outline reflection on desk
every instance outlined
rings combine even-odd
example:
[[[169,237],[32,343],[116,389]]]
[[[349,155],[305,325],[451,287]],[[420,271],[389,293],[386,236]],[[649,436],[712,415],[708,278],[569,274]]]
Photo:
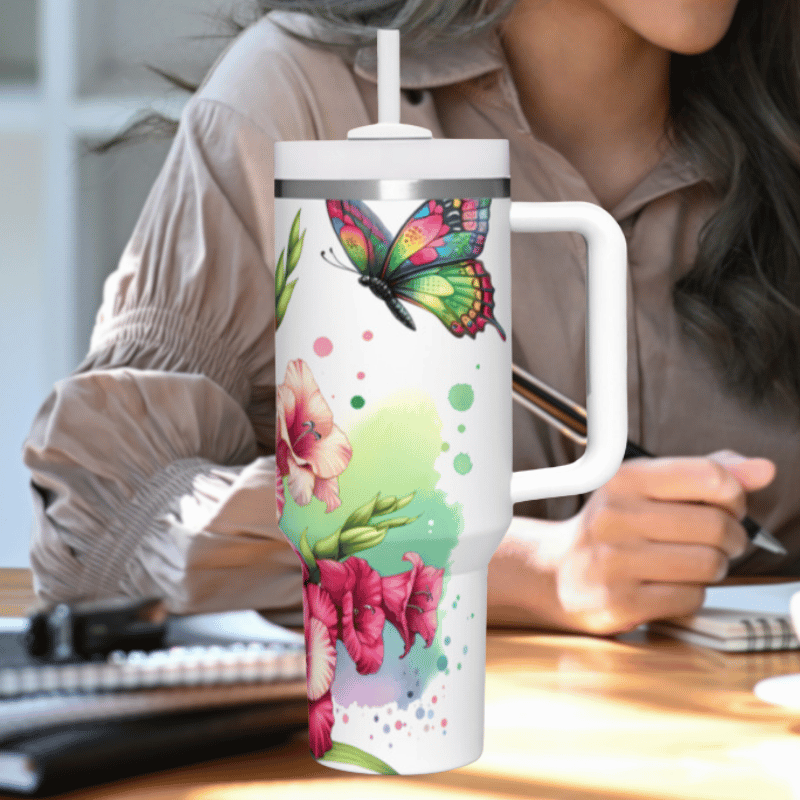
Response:
[[[476,763],[449,773],[410,777],[384,778],[329,771],[310,758],[305,732],[273,749],[123,781],[69,794],[70,800],[251,800],[265,798],[385,799],[398,798],[546,798],[550,800],[786,800],[800,796],[800,715],[764,704],[751,693],[754,683],[767,676],[800,672],[799,652],[725,654],[637,631],[614,639],[492,630],[487,641],[486,734],[483,756]]]

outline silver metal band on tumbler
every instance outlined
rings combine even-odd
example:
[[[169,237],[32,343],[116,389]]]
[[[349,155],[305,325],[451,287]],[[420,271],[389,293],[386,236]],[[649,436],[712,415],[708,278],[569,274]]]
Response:
[[[422,198],[450,198],[455,197],[510,198],[510,178],[488,178],[484,179],[457,179],[403,180],[398,179],[376,180],[275,180],[275,198],[308,199],[353,198],[368,200],[412,200]]]

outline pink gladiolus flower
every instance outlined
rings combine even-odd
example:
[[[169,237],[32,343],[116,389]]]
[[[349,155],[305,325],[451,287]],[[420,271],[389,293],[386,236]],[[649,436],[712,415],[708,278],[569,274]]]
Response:
[[[331,690],[336,664],[336,643],[338,624],[338,615],[330,596],[316,584],[308,583],[304,587],[304,625],[307,667],[307,691],[309,706],[309,738],[311,750],[317,759],[332,747],[331,732],[334,723]]]
[[[278,517],[283,514],[284,501],[283,478],[288,476],[288,489],[297,505],[307,505],[313,496],[326,503],[326,511],[331,512],[340,505],[338,479],[352,457],[352,449],[345,435],[333,422],[332,412],[323,397],[307,364],[300,358],[289,363],[283,384],[277,387],[277,444],[276,448],[277,480],[276,493]]]
[[[309,740],[310,748],[315,758],[321,758],[332,746],[331,732],[334,720],[331,694],[329,690],[324,696],[317,701],[309,701]]]
[[[363,558],[351,557],[342,562],[324,559],[317,561],[321,577],[320,585],[327,591],[341,613],[341,638],[359,673],[370,674],[377,672],[382,664],[384,651],[382,634],[385,618],[382,602],[381,577]]]
[[[403,555],[404,560],[411,562],[413,568],[407,572],[382,578],[383,606],[387,620],[396,627],[405,644],[405,650],[401,658],[407,655],[413,644],[415,636],[418,632],[425,641],[427,648],[431,645],[437,629],[437,608],[441,597],[444,569],[437,569],[431,566],[425,566],[418,554],[414,552],[408,552]]]

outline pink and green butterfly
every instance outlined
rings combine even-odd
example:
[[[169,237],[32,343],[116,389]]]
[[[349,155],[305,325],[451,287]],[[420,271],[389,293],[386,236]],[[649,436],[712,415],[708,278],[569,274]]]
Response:
[[[401,301],[414,304],[434,314],[455,337],[467,335],[474,338],[490,324],[497,329],[502,339],[506,339],[505,333],[494,317],[494,288],[489,274],[477,258],[482,252],[489,226],[490,198],[472,199],[433,199],[425,201],[405,222],[396,237],[391,236],[379,218],[359,200],[327,200],[327,211],[337,237],[360,276],[358,281],[384,301],[397,319],[412,330],[416,330],[413,318]]]

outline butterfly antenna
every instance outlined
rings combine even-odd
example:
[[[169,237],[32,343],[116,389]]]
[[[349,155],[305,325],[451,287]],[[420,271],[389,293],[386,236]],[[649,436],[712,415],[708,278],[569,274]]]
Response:
[[[360,274],[356,269],[347,266],[336,260],[332,247],[328,249],[332,257],[330,259],[327,257],[325,251],[321,251],[321,256],[326,262],[333,266],[346,271],[355,273]]]

